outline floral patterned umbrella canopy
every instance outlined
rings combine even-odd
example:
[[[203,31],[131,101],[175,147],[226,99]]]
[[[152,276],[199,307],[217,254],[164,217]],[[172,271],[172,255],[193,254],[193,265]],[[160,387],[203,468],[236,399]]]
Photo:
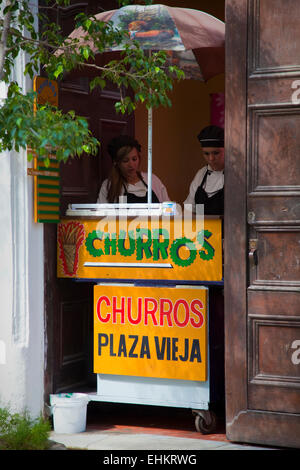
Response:
[[[105,22],[112,22],[115,29],[128,30],[130,39],[137,40],[142,48],[148,50],[168,50],[169,61],[184,71],[185,78],[205,81],[225,71],[225,24],[216,18],[202,11],[187,8],[171,7],[159,4],[157,5],[129,5],[116,10],[107,11],[95,15],[96,19]],[[148,194],[151,198],[152,148],[152,112],[150,108],[148,117]],[[70,34],[69,39],[76,39],[85,44],[83,28],[77,28]],[[110,49],[110,51],[122,50],[122,44]],[[91,44],[93,52],[98,53]]]

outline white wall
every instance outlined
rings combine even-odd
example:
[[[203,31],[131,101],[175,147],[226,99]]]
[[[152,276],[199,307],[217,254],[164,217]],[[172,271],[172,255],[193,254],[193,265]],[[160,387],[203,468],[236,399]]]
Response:
[[[33,177],[27,175],[28,165],[25,150],[19,153],[13,152],[3,152],[0,156],[0,260],[1,264],[0,273],[0,406],[9,405],[14,411],[21,411],[26,408],[32,416],[38,416],[43,409],[44,377],[44,310],[43,249],[43,224],[33,224]],[[20,56],[16,61],[14,77],[24,89],[32,88],[31,83],[24,79],[23,73],[25,61],[24,56]],[[5,96],[5,86],[0,83],[0,97]]]
[[[0,340],[1,344],[0,369],[0,394],[1,406],[9,403],[12,408],[19,411],[26,408],[30,411],[32,415],[37,415],[41,412],[43,404],[43,368],[44,346],[43,301],[43,227],[33,225],[30,207],[32,199],[32,183],[26,172],[27,166],[25,154],[7,153],[0,154],[0,258],[1,262],[0,277]]]

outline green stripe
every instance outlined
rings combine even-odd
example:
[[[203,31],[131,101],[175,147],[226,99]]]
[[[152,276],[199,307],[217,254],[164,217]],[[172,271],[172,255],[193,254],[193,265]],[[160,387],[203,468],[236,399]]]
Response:
[[[56,193],[44,193],[38,192],[38,197],[43,197],[58,198],[60,197],[59,193],[55,194]]]
[[[51,185],[41,184],[36,185],[38,186],[38,188],[56,189],[59,189],[59,185]]]
[[[38,214],[54,214],[59,215],[59,211],[48,211],[38,210]]]
[[[38,205],[50,206],[54,206],[59,207],[59,202],[52,202],[38,201]]]
[[[59,179],[59,176],[52,176],[42,175],[38,175],[38,178],[41,179],[50,180],[54,180],[59,181],[60,177]]]
[[[38,222],[41,223],[60,223],[60,219],[38,219]]]
[[[45,158],[43,157],[39,157],[37,158],[39,162],[41,162],[45,161]],[[51,162],[59,163],[59,161],[57,159],[51,158],[50,159]]]
[[[59,174],[60,168],[51,168],[53,167],[49,168],[51,167],[48,168],[44,166],[38,166],[38,168],[36,169],[43,171],[43,170],[45,171],[54,172],[58,172]]]

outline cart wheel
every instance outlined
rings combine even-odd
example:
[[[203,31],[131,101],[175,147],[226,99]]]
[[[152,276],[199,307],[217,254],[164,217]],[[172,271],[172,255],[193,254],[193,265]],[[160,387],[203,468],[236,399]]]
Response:
[[[217,422],[215,413],[211,411],[198,411],[195,418],[195,426],[197,431],[203,434],[209,434],[215,431]]]

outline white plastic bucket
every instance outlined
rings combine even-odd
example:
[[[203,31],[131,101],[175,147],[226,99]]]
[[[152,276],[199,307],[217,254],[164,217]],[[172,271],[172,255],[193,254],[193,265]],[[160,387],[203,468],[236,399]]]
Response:
[[[62,394],[50,395],[50,402],[53,419],[54,431],[58,433],[65,433],[67,434],[84,432],[86,428],[86,424],[87,406],[89,399],[87,395],[80,393],[68,393]]]

